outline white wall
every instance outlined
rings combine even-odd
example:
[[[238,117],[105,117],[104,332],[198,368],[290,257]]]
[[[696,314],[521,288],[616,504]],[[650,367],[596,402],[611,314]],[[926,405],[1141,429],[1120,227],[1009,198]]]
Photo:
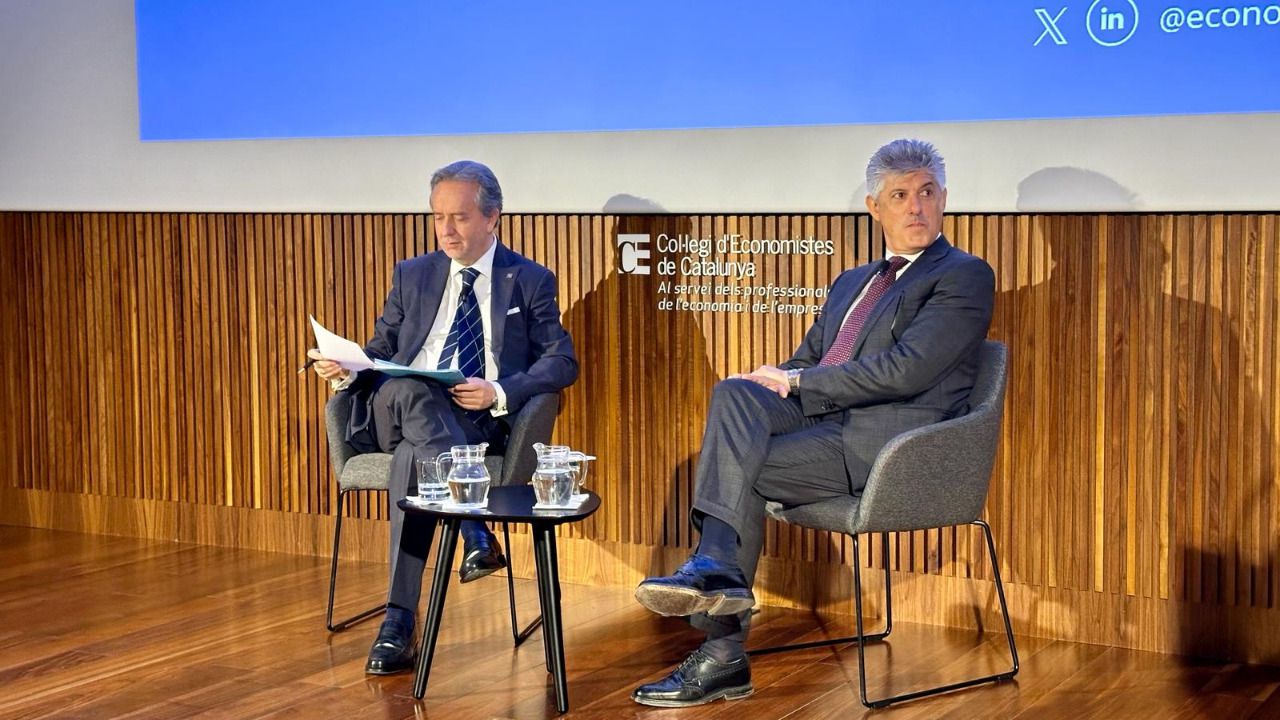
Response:
[[[1280,114],[879,126],[843,126],[759,129],[298,140],[141,143],[138,139],[133,3],[128,0],[0,0],[0,209],[48,210],[421,211],[426,205],[425,183],[432,169],[463,156],[490,163],[504,185],[508,212],[585,212],[665,209],[674,212],[809,212],[861,210],[865,159],[883,142],[905,134],[933,140],[948,158],[951,211],[1144,210],[1280,210]]]

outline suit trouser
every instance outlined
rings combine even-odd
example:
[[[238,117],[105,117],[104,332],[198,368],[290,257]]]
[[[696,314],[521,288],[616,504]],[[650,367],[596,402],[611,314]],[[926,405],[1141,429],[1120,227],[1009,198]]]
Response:
[[[442,385],[425,380],[405,377],[387,379],[375,392],[371,408],[374,432],[380,451],[392,453],[388,499],[391,524],[389,603],[412,610],[416,610],[420,596],[423,571],[432,540],[429,523],[421,515],[404,513],[395,503],[416,490],[416,459],[433,459],[454,445],[487,442],[494,444],[505,439],[505,423],[485,414],[468,413],[453,402],[452,397]]]
[[[739,536],[738,562],[750,586],[753,582],[763,540],[766,499],[793,506],[851,494],[854,490],[844,463],[842,412],[816,417],[805,416],[797,397],[783,398],[770,389],[748,380],[732,379],[720,382],[714,388],[697,468],[691,522],[700,528],[703,515],[713,516],[732,526]],[[707,632],[709,638],[724,638],[745,642],[751,616],[749,611],[737,615],[715,616],[701,614],[690,617],[691,624]]]

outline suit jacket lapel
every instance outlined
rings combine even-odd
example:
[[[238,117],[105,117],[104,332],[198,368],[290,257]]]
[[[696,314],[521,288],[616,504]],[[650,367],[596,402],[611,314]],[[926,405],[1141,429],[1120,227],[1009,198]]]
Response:
[[[400,350],[404,356],[397,361],[407,365],[415,358],[424,345],[431,328],[439,311],[447,284],[450,260],[444,253],[438,251],[430,257],[431,261],[420,281],[420,286],[414,289],[419,293],[421,311],[415,318],[406,318],[403,326],[411,329],[411,334],[400,343]]]
[[[490,327],[492,336],[490,344],[495,362],[500,362],[505,326],[515,283],[516,267],[512,261],[514,254],[500,243],[495,253],[491,279],[490,314]]]
[[[857,357],[869,334],[868,330],[884,316],[886,312],[896,312],[898,304],[904,292],[912,283],[928,274],[936,263],[940,261],[950,250],[950,245],[943,236],[929,246],[919,258],[908,266],[906,270],[890,287],[888,291],[872,310],[865,323],[852,353],[852,357]]]

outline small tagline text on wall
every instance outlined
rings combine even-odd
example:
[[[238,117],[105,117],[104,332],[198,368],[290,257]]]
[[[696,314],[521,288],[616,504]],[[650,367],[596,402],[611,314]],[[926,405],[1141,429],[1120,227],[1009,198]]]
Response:
[[[774,314],[793,315],[818,315],[827,293],[827,288],[815,288],[802,286],[778,286],[773,284],[750,286],[731,284],[687,283],[662,280],[658,284],[657,297],[657,308],[661,311],[692,312]]]

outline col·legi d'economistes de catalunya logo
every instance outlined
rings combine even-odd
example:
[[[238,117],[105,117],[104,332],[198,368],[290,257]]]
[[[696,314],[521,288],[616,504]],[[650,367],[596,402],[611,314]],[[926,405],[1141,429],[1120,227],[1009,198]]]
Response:
[[[650,275],[650,236],[645,234],[619,234],[617,239],[619,271],[623,274]]]

